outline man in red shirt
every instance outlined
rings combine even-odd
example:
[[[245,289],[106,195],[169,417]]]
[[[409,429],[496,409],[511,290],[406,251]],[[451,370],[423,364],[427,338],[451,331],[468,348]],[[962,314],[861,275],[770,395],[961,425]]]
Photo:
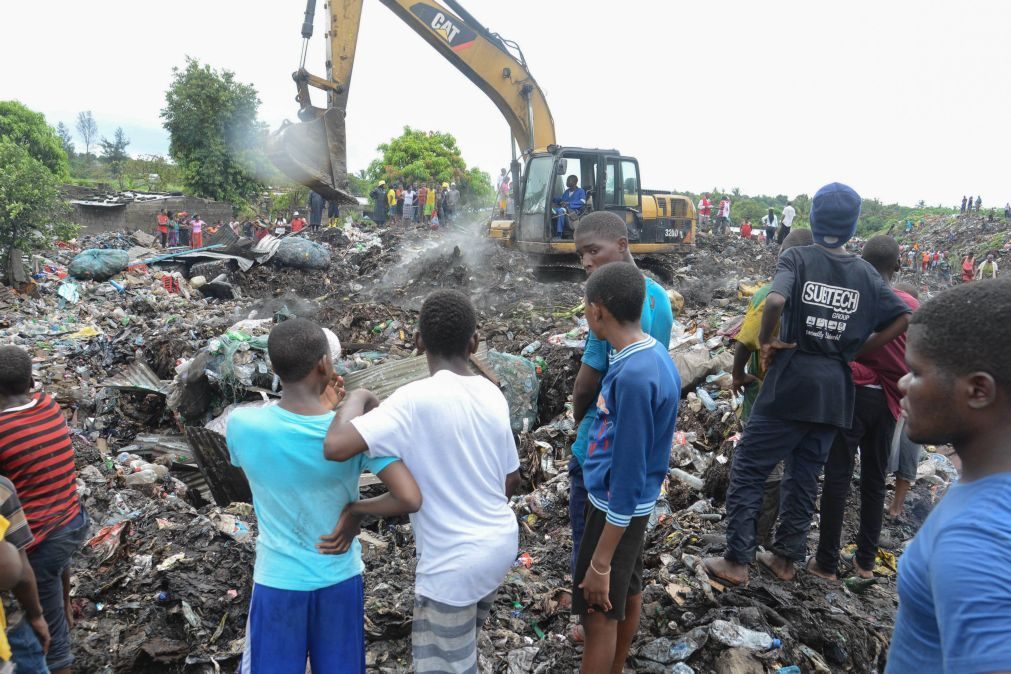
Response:
[[[162,248],[166,247],[168,231],[168,226],[169,218],[165,209],[161,209],[156,216],[157,226],[157,231],[160,237]]]
[[[293,218],[291,222],[291,230],[293,234],[301,231],[305,228],[306,224],[306,220],[300,216],[299,212],[293,212]]]
[[[750,239],[752,235],[752,226],[749,219],[745,219],[740,229],[741,237],[744,239]]]
[[[700,200],[698,205],[699,217],[699,224],[703,226],[708,224],[710,220],[711,208],[712,208],[709,194],[704,194]]]
[[[866,354],[850,364],[856,393],[855,410],[851,429],[840,431],[833,444],[826,464],[821,506],[821,523],[818,550],[808,567],[811,572],[824,578],[835,579],[837,575],[844,512],[854,468],[856,450],[860,447],[860,523],[856,541],[857,550],[852,561],[856,573],[861,577],[872,578],[883,516],[887,467],[896,420],[901,415],[899,381],[908,371],[905,359],[906,335],[902,334],[880,348]],[[861,257],[874,266],[888,284],[899,267],[899,247],[893,237],[879,235],[867,240]],[[919,301],[904,291],[892,289],[914,312],[919,306]]]
[[[52,674],[69,674],[73,661],[68,623],[69,567],[71,559],[87,538],[89,526],[88,516],[77,495],[74,454],[69,432],[63,413],[54,399],[44,392],[31,395],[33,382],[31,356],[17,346],[0,346],[0,472],[15,485],[35,541],[27,549],[28,560],[35,574],[39,598],[51,637],[51,643],[46,659]]]

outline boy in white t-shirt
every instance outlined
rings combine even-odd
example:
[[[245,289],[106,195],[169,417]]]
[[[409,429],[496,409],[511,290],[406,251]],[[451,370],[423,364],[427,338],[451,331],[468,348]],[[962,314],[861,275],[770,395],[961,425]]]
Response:
[[[411,517],[417,545],[416,596],[412,640],[415,671],[419,674],[430,672],[476,672],[476,637],[489,613],[498,588],[517,555],[519,526],[507,500],[519,484],[519,463],[506,400],[495,384],[472,372],[468,359],[477,349],[476,315],[470,300],[459,291],[439,290],[429,295],[422,306],[415,341],[419,353],[426,354],[431,377],[403,386],[381,404],[373,393],[360,389],[351,392],[329,428],[324,444],[325,458],[341,462],[366,451],[373,457],[398,457],[412,473],[422,493],[423,507]],[[353,532],[359,522],[342,520]]]

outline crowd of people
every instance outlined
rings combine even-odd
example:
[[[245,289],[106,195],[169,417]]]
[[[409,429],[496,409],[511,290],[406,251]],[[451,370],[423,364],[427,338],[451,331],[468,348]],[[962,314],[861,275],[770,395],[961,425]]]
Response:
[[[782,239],[775,278],[754,295],[736,338],[732,389],[743,394],[743,433],[734,453],[727,498],[726,554],[701,562],[711,577],[729,585],[746,585],[755,560],[784,583],[803,570],[834,583],[845,568],[865,579],[873,576],[890,472],[898,479],[888,515],[899,516],[924,443],[952,444],[961,461],[961,478],[934,509],[901,558],[898,577],[899,607],[886,673],[1011,670],[1011,642],[1006,638],[1011,592],[1003,573],[1011,564],[1011,364],[1001,353],[1011,334],[1011,280],[997,280],[996,261],[984,281],[949,289],[921,304],[916,289],[893,283],[905,255],[889,235],[871,237],[858,257],[846,251],[860,215],[860,196],[848,186],[834,182],[818,190],[811,203],[810,228],[788,231],[793,218],[767,216]],[[268,337],[268,356],[282,387],[278,405],[232,412],[225,435],[231,460],[250,482],[259,530],[242,672],[302,672],[365,672],[364,567],[357,535],[364,517],[410,515],[418,556],[412,636],[413,668],[417,673],[477,671],[477,638],[518,550],[518,525],[508,500],[519,485],[520,464],[505,396],[468,363],[479,344],[476,312],[469,298],[456,290],[437,290],[424,299],[414,343],[427,360],[430,377],[405,385],[382,402],[368,390],[345,391],[326,330],[299,317],[276,324]],[[582,673],[623,672],[642,609],[643,551],[647,524],[667,476],[682,387],[668,351],[674,317],[666,289],[636,269],[623,219],[599,210],[578,219],[574,233],[575,248],[588,277],[583,297],[589,332],[571,396],[577,429],[570,462],[572,612],[581,619],[570,638],[583,642]],[[0,632],[0,660],[27,672],[69,672],[73,662],[70,638],[69,561],[88,533],[88,515],[79,499],[69,430],[57,402],[34,386],[31,355],[19,347],[1,346],[0,368],[0,584],[17,598],[5,607],[8,629]],[[859,525],[852,557],[840,556],[843,517],[858,453],[860,458]],[[398,207],[396,189],[383,190],[386,214],[413,222],[414,194]],[[388,487],[382,496],[358,500],[358,479],[368,469]],[[823,474],[816,553],[809,555],[808,539]]]
[[[369,195],[373,202],[372,220],[379,224],[390,224],[427,226],[436,229],[441,225],[448,226],[454,223],[459,213],[461,194],[455,182],[442,182],[441,185],[434,181],[407,184],[397,183],[387,185],[386,181],[382,179]]]
[[[981,196],[977,195],[974,201],[972,196],[967,197],[963,195],[960,207],[960,216],[966,216],[974,214],[979,217],[982,202]],[[1006,202],[1003,210],[1004,220],[1007,221],[1011,220],[1011,202]],[[996,218],[996,207],[991,207],[987,217],[988,222],[994,222]]]
[[[732,386],[745,394],[744,432],[735,452],[727,497],[728,543],[724,557],[704,559],[704,570],[724,584],[746,585],[753,560],[784,582],[803,570],[834,583],[847,568],[859,578],[872,578],[883,517],[901,515],[904,495],[915,478],[922,443],[953,443],[964,472],[904,554],[899,571],[900,606],[887,672],[998,671],[1011,665],[1005,629],[1011,606],[1011,587],[996,579],[1011,554],[1011,452],[1006,451],[1011,375],[998,355],[1011,324],[1011,287],[1003,280],[953,288],[921,306],[915,289],[892,284],[902,259],[896,239],[881,234],[866,242],[859,257],[846,252],[860,213],[860,197],[849,187],[835,183],[820,189],[812,201],[811,228],[785,234],[774,280],[755,294],[737,338]],[[364,671],[362,566],[355,537],[363,516],[410,513],[418,551],[412,646],[415,672],[474,672],[478,635],[517,550],[517,525],[507,502],[518,481],[519,464],[504,397],[467,365],[478,344],[475,311],[466,295],[439,290],[423,302],[415,341],[432,377],[406,385],[382,403],[368,390],[342,391],[321,327],[303,319],[281,323],[269,336],[269,356],[283,383],[283,401],[269,413],[234,414],[227,433],[233,461],[248,473],[261,526],[254,588],[245,656],[253,672],[283,662],[300,671],[309,652],[314,670],[327,671],[327,662],[358,663],[348,671]],[[587,276],[584,305],[590,330],[571,396],[577,428],[570,465],[572,612],[581,618],[570,638],[584,643],[581,672],[622,672],[640,620],[645,527],[667,474],[682,382],[667,353],[674,315],[665,289],[636,269],[623,220],[611,212],[592,212],[575,223],[574,242]],[[860,457],[859,527],[854,555],[842,557],[843,517],[858,453]],[[353,484],[365,467],[377,473],[390,491],[379,498],[355,501]],[[823,472],[820,529],[815,554],[808,556],[808,537]],[[886,477],[896,474],[896,494],[886,506]],[[319,493],[346,495],[320,506]]]
[[[791,232],[797,212],[792,202],[789,200],[779,215],[771,206],[756,226],[747,216],[742,221],[739,229],[741,238],[749,239],[757,236],[769,246],[781,245]],[[728,195],[722,196],[718,202],[714,204],[709,193],[703,193],[696,206],[699,228],[703,231],[708,230],[717,235],[726,235],[731,229],[731,201]]]
[[[232,218],[226,224],[220,219],[209,225],[197,214],[190,214],[185,211],[173,212],[163,208],[156,213],[155,229],[156,239],[163,248],[187,247],[200,248],[204,245],[203,234],[214,235],[223,227],[229,227],[235,235],[259,241],[269,235],[296,234],[307,229],[315,233],[326,223],[327,227],[336,227],[340,218],[339,204],[335,201],[329,201],[316,192],[310,190],[308,202],[308,219],[298,210],[293,211],[289,220],[282,211],[272,219],[268,216],[242,219]]]

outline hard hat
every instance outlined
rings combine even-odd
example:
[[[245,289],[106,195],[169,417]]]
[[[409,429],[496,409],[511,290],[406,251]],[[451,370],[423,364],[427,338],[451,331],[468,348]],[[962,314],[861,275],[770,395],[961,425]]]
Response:
[[[378,183],[379,186],[385,186],[386,182],[383,180]]]
[[[296,211],[292,214],[295,216],[299,216],[299,212],[297,211]]]
[[[442,185],[442,187],[447,188],[449,187],[449,184],[447,182],[443,182]]]

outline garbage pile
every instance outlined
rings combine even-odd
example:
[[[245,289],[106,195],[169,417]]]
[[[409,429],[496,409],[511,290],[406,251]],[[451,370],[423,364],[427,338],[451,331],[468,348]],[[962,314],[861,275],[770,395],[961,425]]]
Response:
[[[521,524],[520,555],[507,578],[479,646],[482,672],[568,672],[577,667],[582,647],[571,640],[567,461],[576,429],[569,400],[588,328],[582,314],[583,286],[579,276],[542,283],[530,258],[487,242],[476,229],[433,232],[346,222],[342,227],[251,243],[226,237],[206,250],[157,251],[145,232],[108,233],[59,244],[52,252],[30,259],[34,285],[25,294],[0,287],[0,342],[21,344],[34,355],[36,381],[65,406],[77,453],[81,490],[94,521],[92,537],[73,568],[73,599],[81,672],[233,672],[239,660],[250,593],[256,520],[242,474],[229,466],[223,440],[224,420],[237,405],[270,404],[279,392],[265,349],[265,337],[274,323],[296,316],[310,317],[336,334],[341,347],[334,363],[349,387],[366,386],[382,396],[428,371],[413,347],[421,301],[433,288],[454,287],[473,297],[483,344],[471,367],[501,386],[509,403],[522,463],[523,488],[511,503]],[[726,545],[723,504],[733,452],[741,430],[730,382],[733,336],[750,296],[775,270],[775,253],[758,242],[702,236],[695,250],[672,263],[667,286],[677,313],[669,349],[683,379],[683,394],[668,481],[651,521],[647,548],[643,619],[631,661],[638,672],[874,671],[884,660],[895,611],[895,559],[957,471],[936,452],[923,462],[903,520],[885,525],[879,579],[869,587],[832,584],[802,574],[796,583],[780,584],[760,575],[745,589],[723,587],[701,574],[698,560]],[[409,672],[414,558],[413,538],[406,518],[378,521],[365,532],[367,658],[370,672]],[[118,259],[111,274],[74,279],[69,266],[91,249],[88,259]],[[362,483],[365,496],[382,489],[374,480]],[[855,531],[856,509],[849,509],[846,534]]]

